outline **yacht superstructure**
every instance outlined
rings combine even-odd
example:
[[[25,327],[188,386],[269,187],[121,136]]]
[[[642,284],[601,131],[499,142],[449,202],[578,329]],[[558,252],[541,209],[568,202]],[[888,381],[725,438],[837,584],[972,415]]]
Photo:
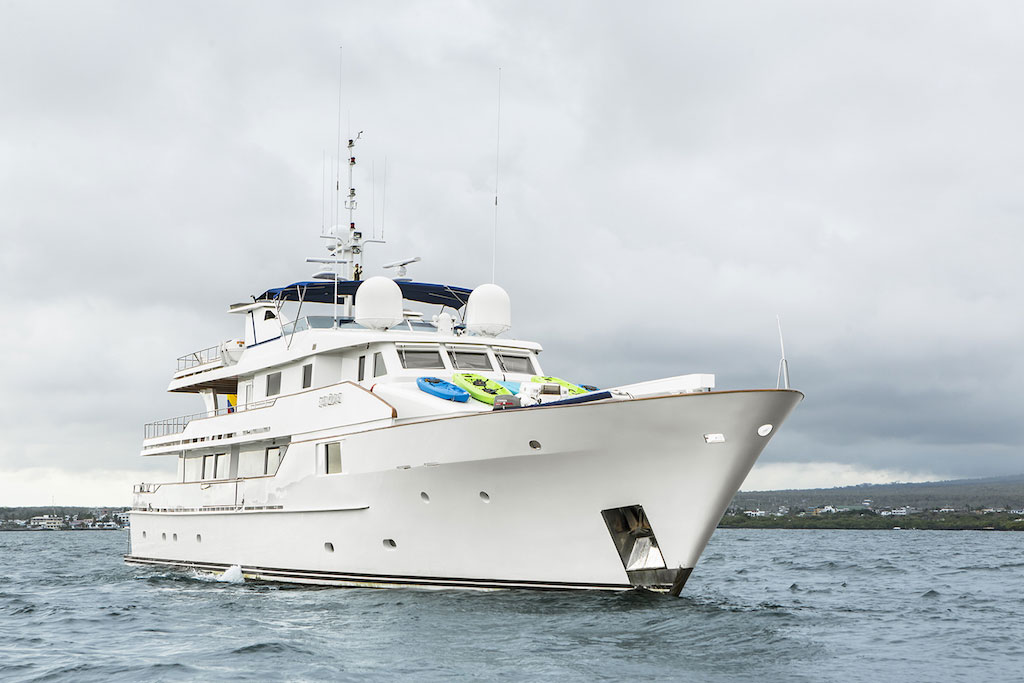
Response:
[[[205,401],[202,413],[146,424],[142,455],[175,460],[174,480],[135,486],[127,562],[220,571],[237,564],[251,578],[326,585],[620,589],[642,587],[679,593],[728,504],[765,446],[803,395],[791,389],[716,391],[713,374],[689,374],[601,390],[544,374],[538,343],[506,337],[511,321],[509,296],[493,283],[471,289],[399,278],[361,278],[362,236],[352,221],[326,235],[331,258],[317,259],[321,278],[270,289],[229,311],[240,316],[244,332],[240,337],[180,358],[168,390],[197,394]],[[414,306],[436,307],[436,315],[415,311]]]

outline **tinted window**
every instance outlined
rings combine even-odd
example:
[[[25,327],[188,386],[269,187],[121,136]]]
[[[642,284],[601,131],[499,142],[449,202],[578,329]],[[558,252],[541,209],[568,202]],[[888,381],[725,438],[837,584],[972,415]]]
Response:
[[[302,388],[307,388],[311,387],[312,381],[312,375],[313,367],[311,363],[307,365],[303,366],[303,375]]]
[[[366,356],[360,356],[358,360],[358,373],[357,380],[361,381],[365,379],[365,364]]]
[[[267,379],[266,396],[273,396],[280,393],[281,381],[281,372],[275,372],[277,373],[268,374]]]
[[[276,474],[280,461],[280,447],[268,447],[265,452],[264,474]]]
[[[340,442],[335,442],[326,444],[325,451],[325,472],[329,474],[341,473],[341,446]]]
[[[531,363],[530,358],[522,356],[514,356],[499,354],[496,354],[500,364],[505,372],[533,374],[534,370]]]
[[[412,369],[440,369],[444,368],[443,362],[439,352],[434,350],[411,350],[399,349],[399,355],[403,368]]]
[[[387,370],[383,358],[382,352],[376,352],[374,355],[374,377],[384,376],[387,372]]]
[[[486,370],[493,370],[492,366],[486,353],[474,352],[452,351],[452,360],[455,368],[461,370],[475,370],[479,369]]]

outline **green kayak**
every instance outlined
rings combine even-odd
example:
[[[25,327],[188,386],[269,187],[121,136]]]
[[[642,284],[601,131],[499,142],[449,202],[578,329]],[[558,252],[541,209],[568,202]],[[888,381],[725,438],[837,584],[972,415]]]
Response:
[[[549,384],[557,384],[568,389],[570,394],[574,395],[587,393],[587,390],[575,384],[569,382],[560,378],[547,376],[533,376],[531,382]]]
[[[455,373],[453,377],[453,383],[468,392],[472,398],[485,403],[493,405],[496,396],[503,395],[509,395],[513,393],[497,382],[475,373]]]

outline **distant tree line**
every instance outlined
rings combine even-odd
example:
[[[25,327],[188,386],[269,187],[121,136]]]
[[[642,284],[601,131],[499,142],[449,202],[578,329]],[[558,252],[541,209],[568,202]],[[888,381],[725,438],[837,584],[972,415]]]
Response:
[[[124,511],[128,508],[114,506],[109,508],[103,507],[55,506],[37,506],[35,507],[0,507],[0,521],[27,520],[37,516],[52,515],[63,518],[67,516],[73,517],[77,516],[80,519],[91,518],[97,510]]]
[[[900,483],[876,485],[864,484],[853,486],[824,489],[741,492],[734,497],[731,507],[744,510],[760,509],[771,512],[783,507],[804,509],[825,506],[860,506],[863,500],[870,499],[872,509],[908,506],[924,510],[950,507],[965,511],[993,508],[1018,509],[1024,508],[1024,474],[1006,477],[919,483]]]
[[[913,514],[884,516],[865,510],[850,511],[816,515],[808,514],[788,514],[780,516],[751,517],[742,513],[726,514],[719,523],[720,528],[777,528],[800,529],[891,529],[895,527],[907,529],[1024,531],[1024,517],[1006,513],[946,513],[924,512]]]

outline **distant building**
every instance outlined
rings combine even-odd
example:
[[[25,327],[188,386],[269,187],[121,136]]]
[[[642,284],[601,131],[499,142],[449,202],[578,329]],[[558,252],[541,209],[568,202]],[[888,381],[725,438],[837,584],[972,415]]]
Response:
[[[757,509],[759,510],[750,510],[744,511],[744,514],[749,517],[765,517],[767,512]]]
[[[62,518],[52,515],[44,515],[40,516],[34,517],[29,521],[29,526],[41,529],[52,530],[57,530],[62,529],[64,525],[64,521]]]
[[[110,516],[120,525],[125,526],[129,524],[129,512],[119,512],[118,513],[114,513]]]

